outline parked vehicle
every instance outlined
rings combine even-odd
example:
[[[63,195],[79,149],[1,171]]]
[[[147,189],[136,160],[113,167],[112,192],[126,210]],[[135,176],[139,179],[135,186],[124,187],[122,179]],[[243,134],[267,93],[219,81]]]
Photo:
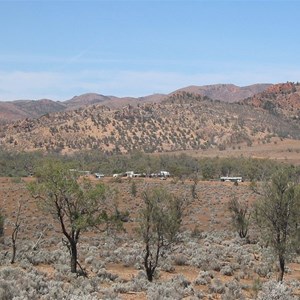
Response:
[[[104,174],[102,173],[96,173],[94,174],[97,179],[100,179],[104,177]]]

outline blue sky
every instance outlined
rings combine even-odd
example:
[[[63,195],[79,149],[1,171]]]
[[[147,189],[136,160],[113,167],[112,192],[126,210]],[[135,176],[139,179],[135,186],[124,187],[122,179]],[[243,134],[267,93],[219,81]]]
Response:
[[[153,0],[85,1],[38,0],[34,1],[10,1],[0,0],[0,101],[20,99],[32,99],[49,98],[55,100],[66,100],[74,96],[88,92],[94,92],[106,95],[127,96],[142,96],[154,93],[168,93],[185,86],[221,83],[231,83],[242,86],[260,82],[276,83],[290,81],[300,81],[300,34],[299,1],[246,0],[226,1]]]

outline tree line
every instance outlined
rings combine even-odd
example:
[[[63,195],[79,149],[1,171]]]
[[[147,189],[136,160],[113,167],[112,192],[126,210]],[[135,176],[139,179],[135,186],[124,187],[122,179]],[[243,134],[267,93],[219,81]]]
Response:
[[[71,155],[63,155],[55,153],[50,153],[46,154],[41,152],[9,152],[0,149],[0,176],[5,177],[22,177],[34,175],[34,167],[42,164],[49,159],[56,160],[69,164],[70,168],[81,170],[87,170],[93,173],[100,172],[109,175],[124,172],[130,170],[134,170],[135,172],[148,174],[162,170],[166,170],[170,172],[172,176],[182,179],[196,177],[200,180],[211,180],[218,179],[222,176],[242,176],[245,180],[254,181],[259,181],[269,179],[273,173],[281,167],[282,163],[266,159],[257,159],[242,157],[238,157],[222,158],[218,157],[210,158],[197,158],[184,154],[177,155],[171,154],[146,154],[141,152],[137,152],[126,155],[106,155],[99,151],[84,151],[75,153]]]

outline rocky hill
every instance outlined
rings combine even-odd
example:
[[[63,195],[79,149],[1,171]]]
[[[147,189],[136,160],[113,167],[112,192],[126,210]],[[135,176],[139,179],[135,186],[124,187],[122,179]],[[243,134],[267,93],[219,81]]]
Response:
[[[219,100],[229,102],[236,102],[252,96],[256,94],[264,91],[272,85],[270,84],[256,84],[248,86],[241,87],[231,84],[214,84],[216,85],[194,86],[189,86],[178,90],[173,93],[176,93],[182,91],[192,93],[196,95],[206,96],[214,100]]]
[[[95,149],[108,153],[125,153],[137,150],[148,152],[160,152],[193,149],[201,149],[218,148],[223,151],[226,147],[235,147],[243,144],[251,146],[254,141],[267,142],[272,136],[287,137],[298,139],[300,135],[300,124],[288,118],[283,118],[281,114],[275,114],[261,106],[256,106],[249,100],[238,103],[229,103],[215,100],[185,92],[177,92],[159,103],[141,103],[136,106],[128,105],[120,109],[114,109],[100,105],[93,105],[70,111],[47,114],[37,119],[25,119],[1,127],[0,145],[8,149],[27,150],[52,150],[64,153],[78,150]]]
[[[278,116],[285,119],[299,123],[300,117],[300,83],[294,84],[296,83],[287,82],[289,83],[273,85],[263,92],[255,95],[244,100],[242,103],[266,110],[272,114]]]
[[[120,98],[112,96],[106,96],[94,93],[88,93],[79,96],[75,96],[71,99],[63,102],[46,99],[36,100],[19,100],[7,102],[0,102],[0,124],[8,123],[9,122],[29,118],[37,118],[49,113],[73,110],[95,104],[101,104],[114,109],[117,109],[129,104],[135,106],[139,103],[159,101],[166,96],[158,94],[137,98],[128,97]]]
[[[94,93],[89,93],[78,96],[75,96],[71,99],[61,102],[47,99],[37,100],[22,100],[6,102],[0,102],[0,123],[6,123],[10,121],[14,121],[29,118],[37,118],[45,114],[53,112],[72,110],[88,106],[88,105],[101,104],[113,109],[117,109],[130,104],[130,105],[135,106],[139,104],[147,103],[160,102],[165,99],[168,95],[160,94],[155,94],[137,98],[129,97],[124,97],[106,96]],[[207,96],[212,99],[230,102],[234,102],[251,96],[264,90],[271,85],[263,84],[258,84],[244,87],[240,87],[229,84],[217,84],[219,85],[199,86],[192,86],[181,89],[170,94],[171,95],[179,91],[183,91],[195,94],[196,95]]]

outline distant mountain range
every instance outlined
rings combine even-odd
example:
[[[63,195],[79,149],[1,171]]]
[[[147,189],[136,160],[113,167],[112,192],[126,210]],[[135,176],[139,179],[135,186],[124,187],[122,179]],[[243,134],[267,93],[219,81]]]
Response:
[[[58,112],[49,112],[49,108],[43,116],[24,119],[2,125],[0,129],[0,146],[6,149],[26,151],[39,150],[66,153],[81,150],[98,150],[108,154],[119,153],[128,153],[132,151],[157,152],[218,148],[220,150],[237,147],[244,145],[251,147],[254,142],[267,143],[274,137],[300,139],[300,85],[291,83],[272,85],[257,85],[242,89],[231,85],[222,85],[203,87],[190,87],[178,90],[168,95],[153,95],[142,98],[121,98],[92,94],[88,94],[76,97],[64,102],[52,102]],[[203,90],[220,97],[222,88],[227,96],[230,89],[234,91],[234,98],[224,100],[220,99],[214,100],[203,94]],[[22,112],[35,103],[17,101],[13,102]],[[247,93],[259,89],[263,91],[241,100],[237,96],[239,88],[241,91],[241,99]],[[39,100],[46,108],[50,100]],[[41,113],[41,108],[36,105],[35,116]]]
[[[271,86],[271,84],[256,84],[248,86],[241,87],[231,84],[214,84],[216,85],[194,86],[189,86],[175,91],[175,93],[179,91],[183,91],[195,94],[196,95],[206,96],[213,100],[219,100],[232,103],[232,102],[236,102],[262,92]]]
[[[187,92],[196,95],[206,96],[214,100],[219,100],[227,102],[236,102],[248,97],[250,97],[265,90],[272,85],[268,84],[257,84],[241,87],[231,84],[218,84],[214,85],[196,86],[191,86],[179,89],[167,95],[163,94],[155,94],[137,98],[129,97],[124,97],[106,96],[94,93],[89,93],[78,96],[75,96],[71,99],[64,101],[54,101],[49,99],[33,100],[21,100],[5,102],[0,102],[0,123],[19,120],[27,118],[37,118],[48,113],[72,110],[95,104],[101,104],[114,109],[120,108],[129,104],[133,106],[140,104],[147,103],[160,102],[167,97],[175,93],[182,92]]]

